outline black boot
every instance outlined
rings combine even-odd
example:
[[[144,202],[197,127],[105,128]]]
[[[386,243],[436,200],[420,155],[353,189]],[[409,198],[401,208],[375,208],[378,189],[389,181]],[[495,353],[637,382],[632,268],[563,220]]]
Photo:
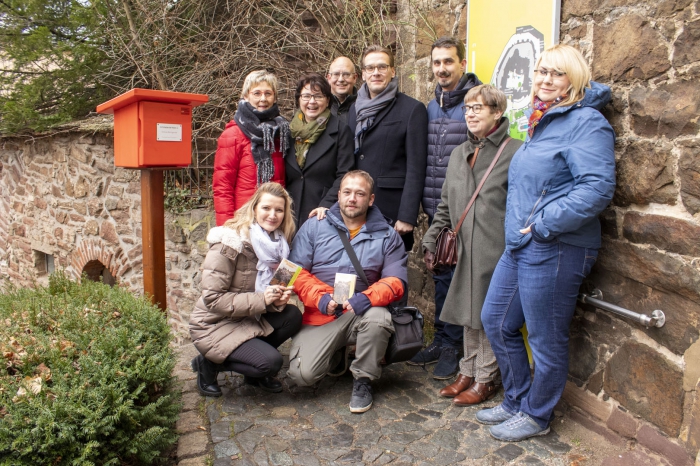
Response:
[[[197,387],[201,395],[212,397],[218,397],[222,395],[222,391],[218,385],[217,378],[217,372],[213,363],[205,358],[200,354],[192,360],[191,365],[193,371],[197,373]]]
[[[247,384],[260,387],[262,390],[273,393],[278,393],[283,391],[282,383],[274,377],[270,376],[263,377],[257,378],[246,376],[244,378],[244,383]]]

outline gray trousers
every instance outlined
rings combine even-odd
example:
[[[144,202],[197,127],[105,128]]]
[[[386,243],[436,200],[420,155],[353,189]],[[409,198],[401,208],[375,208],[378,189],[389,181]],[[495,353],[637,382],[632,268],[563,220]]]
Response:
[[[464,356],[460,361],[460,374],[469,377],[474,377],[477,383],[487,383],[492,381],[499,382],[499,369],[496,358],[484,330],[482,329],[473,329],[464,325]]]
[[[330,364],[333,354],[339,349],[349,345],[356,345],[355,358],[350,367],[354,378],[366,377],[373,381],[381,376],[380,362],[384,356],[390,337],[394,332],[391,315],[385,307],[372,307],[360,317],[351,312],[347,312],[337,319],[321,326],[303,325],[301,330],[293,337],[290,353],[290,365],[287,374],[297,386],[308,386],[320,381],[331,369]]]

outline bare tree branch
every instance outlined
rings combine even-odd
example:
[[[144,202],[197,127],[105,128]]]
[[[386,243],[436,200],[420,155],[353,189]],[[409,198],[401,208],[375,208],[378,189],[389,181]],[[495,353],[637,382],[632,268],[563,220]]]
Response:
[[[264,68],[275,72],[280,82],[279,105],[285,114],[290,117],[294,107],[293,89],[300,74],[309,71],[325,72],[329,63],[338,55],[345,55],[356,61],[365,47],[372,44],[382,44],[400,50],[401,44],[397,32],[399,24],[393,17],[396,5],[393,0],[179,0],[119,0],[121,7],[108,9],[106,36],[111,67],[103,76],[103,83],[118,92],[126,91],[130,87],[142,87],[209,94],[210,102],[194,111],[195,136],[217,135],[235,111],[244,78],[251,71]]]

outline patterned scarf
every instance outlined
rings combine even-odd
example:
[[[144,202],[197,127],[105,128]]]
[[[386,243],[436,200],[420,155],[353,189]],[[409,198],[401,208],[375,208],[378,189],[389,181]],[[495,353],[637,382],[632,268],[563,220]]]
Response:
[[[331,113],[330,107],[325,109],[314,121],[306,122],[303,113],[299,109],[295,114],[290,125],[291,135],[295,142],[296,159],[300,168],[304,168],[307,154],[310,148],[319,138],[324,132]]]
[[[274,164],[271,156],[275,149],[275,137],[279,137],[280,150],[284,158],[291,147],[291,140],[289,124],[283,117],[279,116],[279,108],[276,104],[264,111],[258,111],[248,102],[242,99],[238,104],[237,110],[234,116],[234,120],[241,130],[251,141],[251,150],[257,169],[257,185],[270,181],[274,173]]]
[[[567,97],[567,95],[561,95],[553,101],[549,102],[545,102],[541,100],[536,95],[534,98],[533,107],[533,111],[529,118],[528,125],[528,137],[531,138],[534,132],[535,127],[537,126],[544,115],[551,107],[557,104]]]
[[[249,233],[250,235],[250,242],[258,259],[256,267],[258,271],[255,284],[256,292],[264,292],[266,288],[270,283],[275,271],[282,260],[288,257],[290,251],[289,246],[284,236],[280,230],[273,231],[274,240],[257,222],[250,225]]]
[[[385,89],[374,98],[370,98],[369,91],[366,83],[362,85],[358,92],[355,104],[356,114],[355,141],[355,146],[354,155],[359,154],[365,133],[370,129],[374,122],[376,115],[394,100],[398,91],[398,82],[396,77],[393,77]]]

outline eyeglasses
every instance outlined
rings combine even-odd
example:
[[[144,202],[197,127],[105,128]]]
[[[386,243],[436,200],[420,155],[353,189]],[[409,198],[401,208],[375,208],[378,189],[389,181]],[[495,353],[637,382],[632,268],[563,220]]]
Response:
[[[492,105],[473,104],[475,105],[464,105],[461,107],[463,111],[463,112],[466,116],[468,114],[470,110],[473,111],[474,114],[478,114],[482,111],[483,107],[493,107],[493,105]]]
[[[380,73],[384,73],[388,70],[389,66],[388,64],[379,64],[377,65],[367,65],[362,67],[362,70],[367,73],[373,73],[377,69]]]
[[[548,70],[543,68],[541,68],[536,70],[536,72],[542,77],[546,77],[550,73],[553,79],[557,78],[561,78],[566,75],[566,73],[552,70]]]
[[[250,93],[250,95],[251,95],[257,99],[259,99],[263,97],[263,96],[267,99],[273,97],[274,93],[270,91],[255,91]]]
[[[312,99],[318,102],[326,98],[327,97],[321,94],[301,94],[300,96],[300,100],[306,102],[308,102],[312,100]]]
[[[351,78],[355,73],[347,72],[331,72],[329,74],[333,80],[337,80],[342,76],[343,79],[347,80]]]

